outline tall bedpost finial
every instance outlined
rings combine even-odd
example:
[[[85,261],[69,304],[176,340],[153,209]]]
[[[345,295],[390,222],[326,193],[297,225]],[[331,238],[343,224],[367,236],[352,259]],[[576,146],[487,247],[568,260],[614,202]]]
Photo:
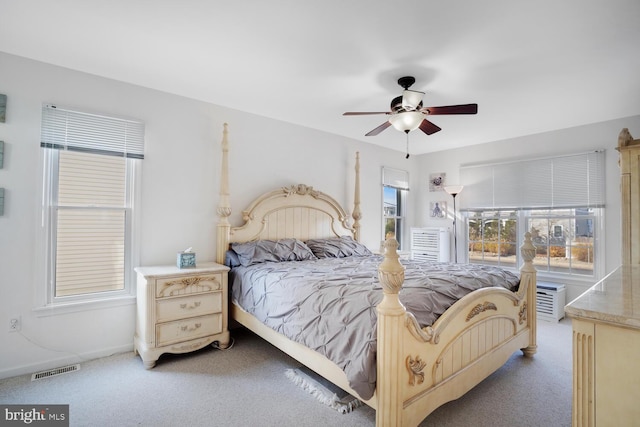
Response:
[[[536,249],[532,242],[531,233],[526,231],[523,244],[521,246],[521,255],[523,259],[524,263],[522,270],[531,271],[535,272],[536,271],[533,265],[533,260],[535,257]]]
[[[222,149],[221,174],[218,209],[217,207],[217,213],[220,218],[220,223],[224,223],[229,222],[227,218],[231,215],[231,210],[229,198],[229,189],[228,166],[228,123],[223,123],[223,136],[221,145]]]
[[[527,293],[527,306],[525,307],[527,320],[531,333],[529,334],[530,338],[529,345],[521,350],[525,356],[530,357],[536,353],[537,349],[537,316],[536,307],[537,305],[536,270],[533,264],[536,252],[536,248],[533,244],[530,232],[526,232],[524,241],[520,248],[521,253],[524,263],[520,270],[521,275],[519,289],[518,293]]]
[[[354,236],[355,240],[360,241],[360,220],[362,216],[360,208],[360,171],[359,152],[356,152],[355,169],[355,178],[354,201],[354,208],[352,213],[352,217],[354,221],[353,226],[355,231]]]
[[[378,266],[378,277],[383,288],[384,294],[383,298],[376,308],[378,314],[377,331],[377,386],[376,391],[378,398],[376,416],[376,426],[397,426],[402,425],[402,416],[403,398],[401,380],[403,376],[402,368],[405,364],[405,354],[403,346],[403,331],[405,323],[406,311],[399,299],[399,292],[404,281],[404,268],[399,261],[397,251],[399,244],[394,238],[385,240],[385,253],[383,262]]]
[[[228,123],[223,123],[223,136],[221,146],[222,150],[221,169],[219,199],[217,210],[217,214],[220,219],[218,223],[217,230],[219,234],[216,258],[217,262],[223,264],[225,260],[226,252],[228,249],[229,242],[230,224],[227,218],[231,215],[231,210],[229,192],[228,153],[229,149],[228,144]]]
[[[396,239],[390,238],[384,242],[385,251],[384,254],[384,258],[378,269],[378,276],[384,291],[385,297],[388,295],[397,295],[402,287],[404,280],[404,271],[405,269],[399,261],[399,256],[397,252],[399,245]]]

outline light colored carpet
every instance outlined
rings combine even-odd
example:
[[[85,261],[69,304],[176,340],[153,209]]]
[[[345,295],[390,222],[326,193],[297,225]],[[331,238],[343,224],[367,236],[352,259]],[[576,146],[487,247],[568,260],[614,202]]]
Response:
[[[246,330],[240,329],[232,332],[236,344],[228,350],[205,349],[185,355],[163,355],[155,369],[145,370],[140,359],[131,352],[81,363],[82,369],[76,372],[32,382],[30,374],[0,381],[0,404],[69,404],[71,426],[256,426],[260,427],[375,426],[375,412],[365,405],[347,414],[342,414],[320,403],[312,396],[291,382],[284,374],[284,370],[299,367],[297,362]],[[492,426],[571,426],[571,323],[566,319],[558,323],[538,321],[538,352],[533,359],[524,358],[520,352],[515,353],[504,366],[461,398],[437,409],[419,426]]]

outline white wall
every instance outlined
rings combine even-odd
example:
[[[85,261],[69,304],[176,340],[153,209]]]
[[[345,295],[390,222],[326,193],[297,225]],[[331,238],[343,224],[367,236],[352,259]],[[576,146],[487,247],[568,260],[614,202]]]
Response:
[[[220,151],[223,123],[229,123],[232,224],[240,225],[242,208],[263,192],[292,184],[304,183],[332,195],[349,210],[353,209],[354,161],[356,150],[361,154],[362,228],[363,242],[373,248],[378,248],[381,234],[381,197],[380,174],[382,165],[400,168],[408,167],[403,154],[329,134],[217,106],[0,53],[0,93],[8,95],[6,123],[0,123],[0,139],[5,142],[4,168],[0,170],[0,187],[5,187],[5,213],[0,218],[0,378],[49,368],[132,349],[135,322],[133,305],[127,304],[111,308],[45,316],[34,313],[36,289],[44,287],[41,263],[39,234],[41,190],[40,137],[41,104],[48,103],[102,113],[141,119],[146,123],[145,158],[142,163],[141,195],[140,265],[174,264],[175,253],[192,245],[200,261],[215,259],[215,232],[219,179]],[[8,319],[18,316],[22,319],[22,333],[8,332]]]
[[[350,211],[353,205],[354,157],[356,150],[361,153],[362,241],[372,248],[378,248],[381,237],[381,195],[380,174],[382,165],[410,171],[412,189],[409,195],[408,225],[430,225],[427,212],[428,202],[433,196],[426,185],[430,172],[446,172],[449,183],[456,181],[460,164],[489,160],[563,153],[603,147],[607,149],[607,229],[607,271],[619,262],[619,200],[615,145],[618,132],[623,125],[640,135],[640,117],[456,150],[404,158],[404,154],[333,135],[217,106],[0,53],[0,93],[8,95],[7,122],[0,125],[0,140],[5,141],[5,161],[0,173],[0,186],[5,188],[5,213],[0,218],[0,378],[50,368],[132,349],[135,307],[130,304],[104,309],[48,316],[36,315],[35,290],[44,287],[38,236],[40,220],[41,181],[40,118],[42,102],[102,113],[141,119],[146,123],[145,156],[142,167],[141,238],[140,265],[174,264],[176,252],[190,246],[197,252],[198,260],[214,259],[222,124],[229,123],[232,224],[239,225],[243,208],[260,193],[282,186],[303,183],[332,195]],[[8,319],[20,315],[23,323],[21,333],[8,333]]]
[[[452,226],[452,220],[437,220],[429,217],[429,201],[446,200],[451,204],[451,198],[448,194],[440,192],[430,192],[424,186],[428,181],[430,173],[445,172],[448,184],[465,184],[458,181],[460,165],[498,162],[516,159],[544,157],[562,154],[586,152],[605,148],[606,158],[605,171],[606,211],[603,231],[605,250],[605,265],[603,271],[599,271],[601,278],[621,263],[621,241],[619,175],[617,144],[618,135],[622,128],[627,127],[636,139],[640,134],[640,115],[627,118],[609,121],[557,131],[489,143],[461,149],[451,150],[420,156],[418,167],[418,177],[423,189],[417,197],[416,223],[425,226]],[[567,286],[567,303],[578,296],[595,282],[591,280],[586,282],[563,281]],[[465,247],[458,244],[459,260],[465,260]],[[458,226],[458,243],[464,238],[464,226]],[[456,203],[464,201],[464,189]],[[453,206],[448,206],[450,212]],[[462,225],[463,220],[457,224]]]

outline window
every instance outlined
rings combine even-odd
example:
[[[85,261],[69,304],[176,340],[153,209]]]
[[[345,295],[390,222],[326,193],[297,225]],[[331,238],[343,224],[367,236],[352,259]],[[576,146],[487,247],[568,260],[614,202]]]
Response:
[[[518,217],[516,211],[481,211],[468,214],[469,250],[468,254],[470,263],[495,265],[507,268],[516,268],[518,259]]]
[[[44,151],[44,210],[46,242],[46,305],[87,300],[103,299],[130,294],[132,278],[134,186],[136,164],[143,156],[144,125],[140,122],[73,111],[47,105],[43,106],[41,147]]]
[[[601,216],[599,209],[547,209],[543,210],[517,210],[468,212],[467,217],[469,232],[469,263],[493,265],[515,269],[520,263],[519,247],[522,243],[522,237],[526,231],[531,232],[533,244],[536,248],[535,266],[538,272],[553,275],[567,275],[589,277],[595,277],[595,225]]]
[[[536,256],[533,262],[537,270],[542,272],[559,273],[578,275],[594,276],[595,244],[595,224],[600,216],[597,209],[556,209],[554,210],[535,210],[528,213],[526,218],[527,230],[531,230],[533,243],[536,248]]]
[[[461,177],[466,184],[462,210],[466,212],[468,231],[468,258],[471,263],[489,264],[516,269],[521,263],[519,250],[524,232],[531,232],[536,251],[534,263],[538,272],[549,277],[598,278],[599,271],[598,266],[604,264],[604,249],[599,246],[597,232],[604,215],[604,151],[550,158],[486,165],[461,167]]]
[[[403,240],[405,220],[406,198],[406,194],[409,189],[408,182],[408,172],[384,167],[382,172],[383,190],[383,224],[382,239],[395,238],[399,244],[399,249],[404,249]]]

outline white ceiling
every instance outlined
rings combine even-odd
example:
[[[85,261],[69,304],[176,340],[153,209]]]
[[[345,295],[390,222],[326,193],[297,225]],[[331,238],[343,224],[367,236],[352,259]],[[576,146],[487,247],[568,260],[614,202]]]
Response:
[[[402,93],[396,79],[409,74],[417,79],[412,89],[425,91],[425,106],[478,103],[478,115],[434,116],[430,119],[443,129],[430,137],[417,130],[410,134],[410,152],[418,154],[521,136],[640,114],[640,0],[541,0],[528,2],[512,0],[395,0],[306,0],[198,0],[177,1],[157,0],[0,0],[0,51],[196,99],[404,151],[405,135],[391,128],[372,138],[363,135],[388,119],[386,115],[343,117],[344,111],[388,111],[390,100]]]

